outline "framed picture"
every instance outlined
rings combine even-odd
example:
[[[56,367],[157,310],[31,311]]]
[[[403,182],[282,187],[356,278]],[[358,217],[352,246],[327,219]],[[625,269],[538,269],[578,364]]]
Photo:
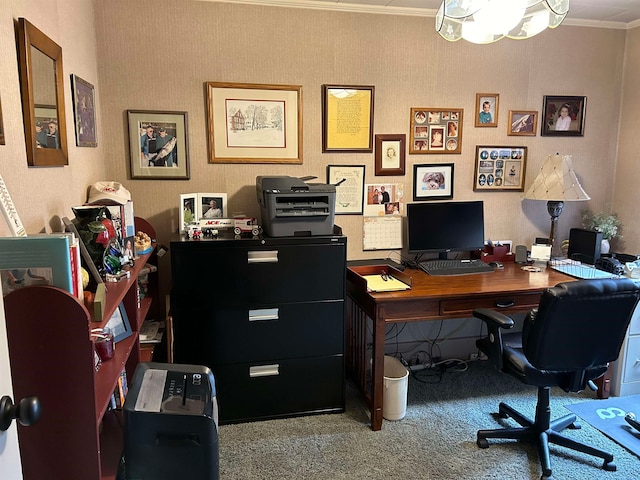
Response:
[[[302,164],[302,103],[301,99],[302,87],[298,85],[282,85],[206,82],[209,149],[209,163],[279,163]]]
[[[401,175],[405,175],[405,152],[406,134],[380,134],[375,136],[375,175],[380,176]]]
[[[94,86],[76,75],[71,74],[72,86],[72,91],[76,140],[76,145],[82,147],[97,147],[96,118],[95,111]]]
[[[413,201],[434,200],[444,200],[453,198],[454,164],[451,163],[447,164],[432,164],[414,165],[414,178]]]
[[[460,154],[462,145],[463,109],[456,109],[450,108],[444,109],[411,107],[409,154]]]
[[[327,184],[337,185],[336,186],[335,214],[363,214],[363,198],[365,174],[365,165],[327,165]]]
[[[543,105],[543,110],[544,120],[542,123],[541,136],[584,136],[584,125],[586,110],[586,103],[587,97],[583,96],[544,96]]]
[[[521,146],[512,147],[498,146],[476,146],[476,158],[474,178],[474,191],[524,191],[526,167],[527,147]]]
[[[227,201],[227,193],[197,193],[196,218],[199,219],[224,218],[229,216]]]
[[[5,136],[3,124],[2,112],[1,101],[0,102],[0,145],[5,145]]]
[[[493,93],[476,93],[476,106],[475,127],[497,127],[498,121],[498,114],[499,94]]]
[[[507,134],[510,136],[535,136],[537,131],[538,111],[529,111],[509,110],[509,120],[507,128]]]
[[[322,152],[373,152],[374,86],[352,86],[322,85],[322,113],[323,117],[322,134]]]
[[[187,112],[139,111],[127,110],[129,134],[131,179],[174,179],[185,180],[189,179],[188,139],[187,134]]]
[[[36,148],[47,148],[56,149],[60,147],[60,143],[58,129],[57,111],[55,105],[34,105],[34,111],[36,138]]]
[[[188,194],[180,194],[179,221],[179,231],[183,232],[189,224],[195,222],[198,218],[196,214],[197,211],[196,207],[198,204],[198,197],[197,193],[192,193]]]
[[[118,307],[114,311],[107,323],[106,322],[105,327],[109,327],[113,333],[115,344],[131,336],[132,332],[131,326],[123,303],[120,303]]]

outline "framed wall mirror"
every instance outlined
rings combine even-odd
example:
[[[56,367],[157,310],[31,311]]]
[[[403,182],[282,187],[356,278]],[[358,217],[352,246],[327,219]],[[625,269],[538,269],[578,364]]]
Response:
[[[20,78],[27,157],[29,166],[59,166],[68,164],[67,141],[64,101],[64,80],[61,47],[24,18],[19,18],[17,28]]]

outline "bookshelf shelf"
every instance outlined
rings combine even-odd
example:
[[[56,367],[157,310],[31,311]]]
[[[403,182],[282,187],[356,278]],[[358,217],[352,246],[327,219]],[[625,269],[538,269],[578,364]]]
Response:
[[[139,329],[145,318],[153,310],[156,299],[152,294],[138,301],[138,272],[148,263],[158,265],[155,250],[150,253],[139,256],[131,270],[130,278],[114,283],[106,283],[106,297],[103,319],[95,319],[80,301],[65,290],[50,286],[32,286],[13,291],[5,297],[6,322],[14,395],[18,398],[35,395],[39,398],[42,411],[41,420],[28,428],[18,426],[24,480],[50,478],[52,465],[56,466],[55,478],[73,478],[91,480],[115,480],[123,444],[122,420],[120,412],[107,409],[122,368],[130,379],[140,359]],[[94,367],[90,330],[104,325],[122,302],[131,324],[132,335],[116,344],[114,358],[102,363],[98,372]],[[155,231],[146,220],[136,217],[136,228],[155,238]],[[149,280],[157,292],[157,273]]]

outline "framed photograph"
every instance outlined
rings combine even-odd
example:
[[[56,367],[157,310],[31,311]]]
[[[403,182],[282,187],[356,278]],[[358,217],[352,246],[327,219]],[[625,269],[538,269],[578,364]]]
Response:
[[[364,217],[379,217],[392,216],[396,217],[404,213],[404,184],[400,183],[378,183],[374,184],[365,184],[363,203],[364,203]]]
[[[474,191],[524,191],[526,167],[527,147],[521,146],[512,147],[498,146],[476,146],[476,158],[474,176]]]
[[[229,217],[227,202],[227,193],[197,193],[196,218],[199,219],[222,218]]]
[[[76,140],[76,145],[82,147],[97,147],[96,119],[94,93],[94,86],[76,75],[72,73],[71,77],[72,83],[72,91]]]
[[[475,127],[497,127],[498,121],[498,114],[499,94],[493,93],[476,93],[476,106]]]
[[[179,231],[183,232],[189,224],[196,222],[197,218],[198,218],[196,214],[197,210],[196,208],[198,204],[198,197],[197,193],[192,193],[188,194],[180,194],[179,221]]]
[[[113,333],[115,344],[131,336],[132,332],[131,326],[123,303],[120,303],[118,307],[114,311],[107,323],[106,322],[105,327],[109,327]]]
[[[363,198],[365,174],[365,165],[327,165],[327,184],[337,185],[336,186],[335,215],[354,214],[358,215],[363,213]]]
[[[206,82],[209,150],[209,163],[279,163],[302,164],[302,103],[301,99],[302,87],[298,85],[280,85]]]
[[[414,178],[413,201],[436,200],[444,200],[453,198],[454,164],[451,163],[447,164],[432,164],[414,165]]]
[[[529,111],[509,110],[509,120],[507,128],[507,134],[510,136],[535,136],[537,131],[538,111]]]
[[[544,120],[542,123],[541,136],[583,136],[586,111],[586,103],[587,97],[583,96],[544,96],[543,105],[543,110]]]
[[[352,86],[322,85],[322,114],[323,118],[322,133],[322,152],[373,152],[373,144],[374,92],[375,86]]]
[[[189,179],[188,141],[187,130],[187,112],[139,111],[127,110],[129,134],[131,179],[160,179],[183,180]]]
[[[462,145],[463,109],[456,109],[450,108],[444,109],[417,107],[411,108],[409,154],[460,154]]]
[[[380,134],[375,136],[375,176],[405,175],[405,152],[406,134]]]
[[[0,102],[0,145],[5,145],[5,136],[3,124],[2,112],[1,101]]]

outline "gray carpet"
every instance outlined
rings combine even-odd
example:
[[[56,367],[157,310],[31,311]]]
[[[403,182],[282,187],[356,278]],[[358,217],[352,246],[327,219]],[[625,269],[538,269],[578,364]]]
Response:
[[[427,384],[410,377],[407,413],[404,419],[395,422],[385,421],[381,431],[373,432],[369,427],[367,410],[353,388],[347,387],[347,405],[345,414],[321,415],[220,426],[220,480],[288,480],[453,479],[460,480],[499,479],[539,479],[541,474],[535,447],[510,441],[493,440],[489,449],[479,449],[475,442],[477,429],[497,428],[501,425],[517,426],[512,419],[497,420],[490,414],[497,411],[499,401],[505,401],[530,416],[534,416],[536,390],[494,370],[484,362],[473,362],[467,372],[446,372],[442,378],[420,376]],[[615,473],[600,469],[602,462],[594,457],[555,446],[551,446],[553,471],[555,480],[631,480],[640,478],[640,459],[585,422],[580,430],[567,430],[568,435],[611,452],[618,469]],[[570,394],[554,389],[552,393],[552,419],[570,413],[563,405],[596,398],[594,393]]]

